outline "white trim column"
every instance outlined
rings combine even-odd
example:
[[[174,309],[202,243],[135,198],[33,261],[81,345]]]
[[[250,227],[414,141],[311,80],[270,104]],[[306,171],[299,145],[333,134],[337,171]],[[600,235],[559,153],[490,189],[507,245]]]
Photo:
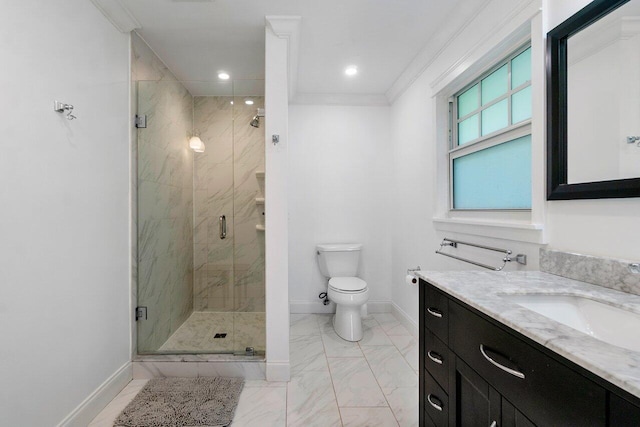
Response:
[[[266,20],[265,55],[265,211],[266,315],[266,380],[271,381],[288,381],[290,377],[289,344],[288,252],[288,103],[295,86],[296,62],[300,17],[281,17],[267,16]],[[275,137],[279,138],[277,142],[273,142]]]

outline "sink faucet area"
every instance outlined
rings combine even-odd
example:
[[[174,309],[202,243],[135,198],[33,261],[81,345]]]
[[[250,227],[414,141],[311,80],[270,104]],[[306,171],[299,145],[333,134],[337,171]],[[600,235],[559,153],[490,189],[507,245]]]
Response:
[[[577,330],[604,342],[620,347],[635,351],[640,351],[640,314],[623,308],[617,307],[608,303],[577,295],[557,294],[500,294],[501,297],[532,311]]]

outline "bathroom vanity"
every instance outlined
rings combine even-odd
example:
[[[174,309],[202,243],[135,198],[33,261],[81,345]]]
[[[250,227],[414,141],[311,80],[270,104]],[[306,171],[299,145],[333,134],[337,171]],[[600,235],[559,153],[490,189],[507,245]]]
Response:
[[[640,422],[640,354],[637,348],[640,329],[629,328],[629,324],[640,310],[640,297],[542,272],[420,272],[420,324],[420,426],[500,427],[515,426],[639,426]],[[554,307],[562,314],[571,313],[571,304],[596,303],[601,303],[592,310],[594,318],[606,318],[610,309],[615,322],[607,326],[614,335],[603,338],[620,345],[614,345],[579,331],[578,314],[552,319]],[[631,334],[629,340],[616,341],[626,331]],[[618,312],[622,313],[622,318],[614,318]]]

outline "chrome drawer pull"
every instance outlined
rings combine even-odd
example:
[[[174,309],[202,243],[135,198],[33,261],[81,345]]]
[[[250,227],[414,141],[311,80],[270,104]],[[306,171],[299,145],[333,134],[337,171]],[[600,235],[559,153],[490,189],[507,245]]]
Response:
[[[441,356],[437,353],[432,351],[428,351],[427,354],[430,359],[434,362],[441,365],[443,364],[443,361],[442,356]]]
[[[442,318],[443,315],[442,314],[439,310],[429,307],[428,309],[427,307],[427,312],[433,316],[437,317],[438,318]]]
[[[427,399],[428,401],[436,410],[441,411],[443,410],[442,406],[442,402],[436,397],[431,394],[428,394]],[[434,402],[432,399],[432,398],[436,400],[439,404]]]
[[[485,359],[491,363],[495,366],[504,371],[519,378],[524,379],[525,375],[521,372],[507,367],[495,361],[491,358],[485,353],[484,347],[481,343],[480,348],[480,350]]]

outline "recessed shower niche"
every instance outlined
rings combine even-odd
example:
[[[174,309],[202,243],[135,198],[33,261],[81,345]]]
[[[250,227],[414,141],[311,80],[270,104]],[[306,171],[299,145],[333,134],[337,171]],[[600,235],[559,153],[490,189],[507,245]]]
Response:
[[[256,118],[258,108],[264,108],[264,82],[257,80],[217,82],[185,82],[162,80],[158,81],[137,81],[137,115],[142,118],[137,129],[137,195],[138,265],[137,306],[142,308],[137,324],[137,354],[183,354],[204,353],[263,354],[265,350],[265,278],[264,233],[256,229],[256,224],[264,224],[263,209],[255,200],[264,197],[264,180],[257,172],[264,171],[264,117]],[[190,140],[196,134],[204,144],[204,151],[190,149]]]

